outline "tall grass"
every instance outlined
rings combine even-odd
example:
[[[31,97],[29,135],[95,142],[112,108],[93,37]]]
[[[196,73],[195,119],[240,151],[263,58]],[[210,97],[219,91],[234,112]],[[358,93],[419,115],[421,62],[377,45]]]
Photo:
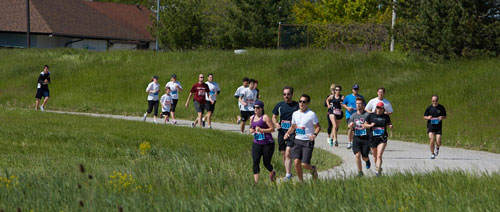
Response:
[[[44,113],[0,107],[0,155],[0,209],[13,212],[19,207],[23,211],[116,211],[120,208],[127,211],[342,211],[499,211],[500,177],[498,173],[476,176],[461,172],[439,172],[417,175],[403,173],[379,178],[354,178],[298,183],[271,184],[267,178],[267,172],[263,170],[260,184],[254,186],[251,174],[250,137],[216,130],[204,130],[120,120]],[[323,170],[340,163],[339,158],[323,151],[315,151],[314,162]],[[284,173],[277,154],[272,161],[281,177]]]
[[[249,50],[247,54],[236,55],[228,51],[208,51],[166,52],[160,53],[136,51],[104,52],[90,52],[65,49],[61,50],[0,50],[0,75],[6,80],[0,80],[0,104],[25,108],[33,107],[37,76],[44,64],[51,65],[52,79],[49,109],[135,115],[141,115],[147,108],[145,88],[152,75],[159,75],[161,84],[165,84],[171,74],[177,74],[186,91],[181,94],[180,107],[177,111],[178,117],[186,119],[194,119],[194,108],[183,109],[190,86],[197,81],[197,73],[213,73],[222,90],[217,102],[214,121],[233,122],[238,112],[236,100],[233,96],[234,91],[241,83],[241,77],[246,76],[258,79],[262,98],[269,114],[273,105],[281,100],[281,90],[284,85],[292,85],[295,89],[296,96],[306,92],[312,96],[311,108],[319,114],[321,125],[326,127],[326,116],[323,101],[329,93],[329,87],[332,82],[342,85],[344,95],[348,95],[353,84],[358,83],[361,88],[360,93],[368,99],[375,98],[377,88],[382,86],[387,89],[386,97],[393,105],[395,112],[392,118],[395,127],[393,138],[416,142],[427,143],[426,122],[422,119],[425,108],[429,105],[431,95],[436,94],[440,95],[440,103],[447,107],[448,119],[444,121],[443,138],[444,145],[483,150],[500,153],[500,134],[498,130],[500,101],[500,67],[497,59],[454,60],[438,62],[413,59],[397,53],[351,53],[316,50]],[[346,128],[341,125],[341,133]]]

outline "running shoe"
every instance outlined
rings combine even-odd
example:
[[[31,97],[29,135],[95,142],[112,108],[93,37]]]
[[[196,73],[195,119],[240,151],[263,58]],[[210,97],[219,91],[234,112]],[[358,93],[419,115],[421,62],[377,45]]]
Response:
[[[209,124],[208,129],[212,129],[212,126],[210,125]]]
[[[370,169],[371,165],[371,164],[370,160],[369,160],[365,162],[366,166],[366,169]]]
[[[333,146],[333,139],[328,138],[328,143],[332,148]]]
[[[166,122],[169,122],[170,121],[168,117],[166,118]]]
[[[313,179],[316,180],[318,179],[318,173],[316,167],[317,166],[312,166],[313,170],[312,175]]]
[[[270,174],[270,178],[271,182],[275,182],[276,180],[276,172],[273,170]]]
[[[192,129],[193,128],[195,127],[195,123],[193,121],[191,124]]]
[[[334,144],[337,148],[339,144],[338,145],[338,141],[334,141]]]
[[[141,120],[146,121],[147,115],[147,114],[146,112],[143,116],[143,119]]]
[[[202,127],[205,127],[205,118],[202,118]]]
[[[152,121],[156,124],[160,123],[156,120]]]
[[[376,177],[380,177],[380,173],[379,172],[375,172]]]
[[[359,171],[357,175],[357,177],[362,177],[364,175],[362,171]]]
[[[431,159],[435,159],[435,154],[432,154],[431,157]]]
[[[347,149],[351,149],[352,147],[352,142],[349,142],[347,146]]]
[[[438,156],[439,152],[439,148],[436,148],[435,151],[435,156]]]
[[[239,116],[237,116],[237,124],[240,124],[241,122],[241,117]]]
[[[172,122],[174,125],[178,123],[177,122],[176,120],[172,120]]]
[[[42,104],[40,107],[41,112],[42,111],[44,111],[44,106]]]

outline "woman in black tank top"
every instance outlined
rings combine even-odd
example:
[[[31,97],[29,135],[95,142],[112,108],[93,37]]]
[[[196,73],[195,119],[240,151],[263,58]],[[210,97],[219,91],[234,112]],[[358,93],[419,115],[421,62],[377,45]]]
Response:
[[[331,95],[326,100],[328,104],[329,109],[328,110],[329,118],[331,122],[333,125],[331,132],[329,132],[332,136],[334,138],[329,138],[334,140],[335,146],[338,146],[337,138],[338,130],[341,121],[343,117],[342,105],[344,98],[341,94],[342,87],[340,85],[336,85]],[[332,146],[331,140],[329,140],[330,145]]]

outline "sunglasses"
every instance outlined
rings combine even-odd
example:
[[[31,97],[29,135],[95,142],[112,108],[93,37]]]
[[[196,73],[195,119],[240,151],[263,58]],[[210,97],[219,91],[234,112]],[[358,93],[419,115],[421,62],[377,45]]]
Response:
[[[342,91],[339,89],[335,89],[335,91]]]
[[[255,109],[260,109],[262,107],[257,106],[255,107],[253,108]]]
[[[309,102],[307,101],[305,101],[299,100],[299,103],[304,103],[304,104]]]
[[[376,109],[384,109],[384,107],[376,107]]]
[[[283,93],[283,96],[291,96],[293,94],[289,93]]]
[[[201,78],[205,78],[203,77],[198,77]]]

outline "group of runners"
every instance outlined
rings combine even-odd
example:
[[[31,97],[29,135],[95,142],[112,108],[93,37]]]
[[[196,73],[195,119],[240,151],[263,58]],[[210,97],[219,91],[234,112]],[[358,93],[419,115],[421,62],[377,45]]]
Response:
[[[253,136],[252,152],[254,181],[259,182],[260,164],[261,158],[273,182],[276,178],[276,173],[271,163],[275,148],[275,143],[271,133],[278,131],[278,146],[285,168],[285,182],[293,177],[291,173],[293,163],[299,181],[303,181],[303,169],[310,170],[314,180],[318,178],[317,167],[311,164],[312,155],[316,138],[321,129],[316,113],[309,109],[311,98],[308,94],[301,94],[298,102],[293,100],[294,91],[293,87],[287,86],[282,89],[283,100],[275,105],[272,111],[272,118],[265,114],[264,106],[257,88],[258,81],[244,77],[241,85],[236,91],[234,95],[238,100],[240,113],[237,117],[237,122],[240,126],[240,132],[244,134],[246,121],[250,121],[250,132]],[[352,87],[352,93],[346,96],[341,95],[342,86],[333,84],[329,87],[331,92],[323,103],[327,107],[328,133],[327,141],[330,146],[338,146],[338,130],[345,113],[347,127],[348,140],[347,149],[352,149],[356,159],[356,165],[358,169],[358,176],[363,176],[361,160],[365,161],[365,168],[370,170],[371,164],[369,157],[370,151],[373,156],[373,161],[376,167],[375,173],[378,177],[382,171],[382,158],[389,136],[388,129],[394,128],[390,117],[393,113],[392,105],[385,97],[385,88],[381,87],[377,89],[377,96],[366,103],[364,98],[359,92],[360,87],[356,83]],[[158,76],[153,76],[146,89],[148,105],[148,109],[143,117],[144,122],[148,115],[153,113],[154,122],[158,123],[158,108],[161,104],[163,121],[176,124],[175,111],[179,98],[179,94],[184,89],[174,73],[164,87],[165,94],[159,97],[160,87]],[[205,120],[210,128],[217,97],[221,91],[219,85],[213,81],[214,74],[209,74],[206,82],[203,74],[199,74],[197,83],[192,86],[185,105],[187,109],[192,96],[197,117],[191,126],[205,127]],[[441,144],[442,122],[446,117],[446,110],[439,102],[438,95],[432,95],[432,104],[427,107],[424,113],[424,118],[427,122],[427,132],[430,142],[431,160],[438,156]],[[48,101],[50,77],[49,66],[45,65],[38,78],[35,109],[39,108],[43,111]],[[43,105],[39,105],[43,96]],[[203,116],[206,109],[207,114]]]

